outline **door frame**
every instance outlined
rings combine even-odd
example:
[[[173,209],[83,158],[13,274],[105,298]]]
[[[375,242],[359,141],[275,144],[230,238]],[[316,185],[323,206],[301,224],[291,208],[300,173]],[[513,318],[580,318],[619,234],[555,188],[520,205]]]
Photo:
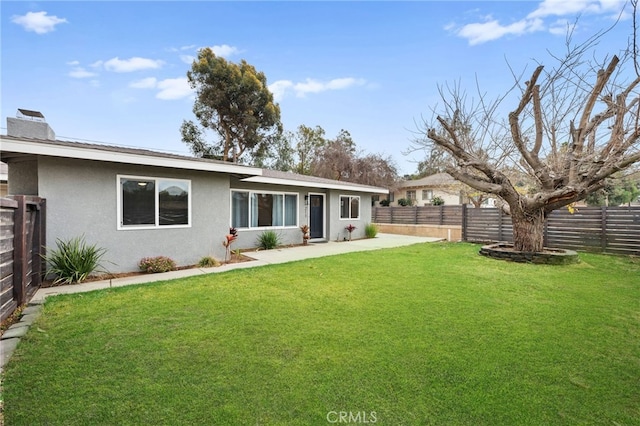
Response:
[[[306,206],[308,210],[307,221],[307,225],[311,227],[311,196],[322,196],[322,237],[313,238],[309,240],[311,241],[326,240],[327,231],[326,220],[326,213],[327,209],[326,204],[326,194],[313,192],[308,192],[307,194],[309,202]],[[311,235],[311,228],[310,233]]]

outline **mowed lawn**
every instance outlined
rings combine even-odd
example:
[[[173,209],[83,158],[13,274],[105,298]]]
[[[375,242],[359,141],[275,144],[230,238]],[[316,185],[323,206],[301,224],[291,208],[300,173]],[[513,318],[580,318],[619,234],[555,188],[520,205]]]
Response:
[[[580,265],[548,266],[510,263],[479,257],[477,244],[438,243],[323,258],[145,285],[51,298],[6,368],[3,393],[6,425],[323,425],[345,421],[391,425],[635,425],[640,424],[640,259],[582,254]]]

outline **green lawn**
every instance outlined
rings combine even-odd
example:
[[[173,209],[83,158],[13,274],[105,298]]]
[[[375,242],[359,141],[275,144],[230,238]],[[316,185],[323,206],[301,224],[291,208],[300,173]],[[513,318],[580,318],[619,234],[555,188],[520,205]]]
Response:
[[[581,254],[582,263],[563,267],[508,263],[478,256],[478,246],[469,244],[423,244],[403,248],[357,253],[146,285],[51,298],[8,365],[4,379],[5,419],[8,425],[198,425],[202,424],[319,425],[345,420],[391,425],[572,425],[640,425],[640,259]]]

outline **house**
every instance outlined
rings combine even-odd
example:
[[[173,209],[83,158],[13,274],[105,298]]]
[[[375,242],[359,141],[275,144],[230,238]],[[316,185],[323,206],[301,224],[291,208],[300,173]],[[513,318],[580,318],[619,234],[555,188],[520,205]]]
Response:
[[[15,195],[34,195],[47,199],[46,238],[49,246],[55,247],[55,241],[84,235],[87,242],[106,249],[106,268],[113,273],[135,271],[140,258],[160,255],[172,257],[178,265],[192,265],[205,255],[223,259],[226,253],[222,243],[231,226],[238,230],[238,238],[231,249],[246,249],[256,247],[258,236],[266,230],[275,230],[284,244],[300,244],[302,240],[301,224],[310,225],[310,242],[343,239],[347,236],[345,226],[355,225],[354,238],[364,237],[364,226],[371,221],[371,195],[388,193],[387,189],[288,173],[278,172],[225,162],[145,150],[57,140],[55,134],[44,120],[27,120],[23,118],[7,118],[7,135],[0,136],[0,160],[8,164],[8,193]]]
[[[8,168],[7,164],[0,162],[0,197],[2,197],[8,194]]]
[[[390,195],[390,206],[398,206],[398,200],[403,199],[408,199],[412,200],[412,205],[420,206],[431,205],[434,197],[439,197],[443,200],[445,205],[457,205],[462,204],[466,201],[462,189],[463,185],[447,173],[438,173],[416,180],[407,180],[400,183]]]

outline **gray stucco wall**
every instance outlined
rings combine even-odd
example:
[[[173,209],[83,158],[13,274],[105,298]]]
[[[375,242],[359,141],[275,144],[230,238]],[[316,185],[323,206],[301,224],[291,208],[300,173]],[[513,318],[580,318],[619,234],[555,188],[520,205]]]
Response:
[[[229,176],[220,174],[151,167],[66,159],[40,158],[38,168],[39,196],[47,198],[47,242],[50,247],[55,247],[56,238],[67,239],[85,234],[86,241],[107,249],[105,267],[112,272],[125,272],[138,270],[137,264],[142,257],[165,255],[173,258],[179,266],[195,264],[202,256],[211,255],[220,260],[224,258],[224,249],[222,241],[228,230],[230,201]],[[117,193],[118,189],[117,178],[118,174],[160,178],[191,179],[191,200],[192,216],[191,227],[185,228],[133,229],[118,230]]]
[[[328,195],[327,200],[329,216],[327,221],[329,230],[328,238],[331,240],[342,240],[348,237],[348,232],[344,229],[350,224],[356,227],[352,234],[352,239],[365,238],[365,225],[371,222],[371,195],[347,191],[331,190]],[[360,196],[360,219],[340,219],[340,196]]]
[[[13,195],[38,195],[38,165],[37,160],[31,160],[27,161],[12,161],[8,167],[8,194]]]
[[[304,204],[304,196],[310,193],[319,194],[325,194],[325,239],[334,241],[348,237],[348,233],[345,229],[350,223],[357,227],[352,234],[353,239],[365,237],[364,226],[371,222],[371,195],[348,191],[330,190],[303,187],[256,184],[251,184],[231,179],[231,189],[240,189],[260,191],[291,192],[298,193],[299,213],[299,225],[308,224],[308,209]],[[338,198],[342,195],[360,196],[360,219],[340,219],[340,203]],[[237,243],[233,243],[236,248],[248,248],[257,246],[256,239],[265,230],[239,230]],[[302,244],[302,233],[297,229],[274,229],[281,237],[283,244]]]
[[[237,179],[231,178],[231,190],[242,190],[276,192],[294,193],[298,194],[298,226],[308,223],[307,210],[304,203],[304,196],[309,193],[309,189],[291,186],[267,185],[242,182]],[[252,230],[248,229],[239,229],[237,241],[233,243],[233,248],[239,248],[243,249],[256,248],[258,245],[257,241],[259,236],[267,229]],[[283,245],[296,245],[302,243],[302,233],[298,227],[288,228],[268,228],[278,234]],[[310,192],[320,193],[321,191],[314,190]],[[228,224],[232,218],[229,215]]]

